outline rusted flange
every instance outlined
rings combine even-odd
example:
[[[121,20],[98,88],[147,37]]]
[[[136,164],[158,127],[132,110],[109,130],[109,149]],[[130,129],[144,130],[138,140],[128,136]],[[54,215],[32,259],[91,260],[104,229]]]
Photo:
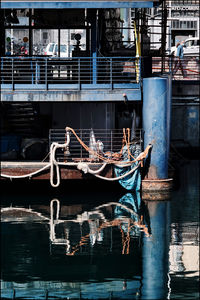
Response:
[[[145,200],[153,201],[164,200],[168,200],[171,198],[171,194],[173,183],[173,179],[171,178],[167,178],[169,179],[146,179],[142,180],[142,199]]]

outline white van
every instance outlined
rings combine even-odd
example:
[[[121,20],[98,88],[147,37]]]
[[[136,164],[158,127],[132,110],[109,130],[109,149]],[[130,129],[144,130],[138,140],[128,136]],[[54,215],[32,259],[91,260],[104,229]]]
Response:
[[[56,43],[49,43],[45,49],[44,50],[44,55],[53,56],[58,56],[58,44]],[[60,45],[60,57],[68,57],[68,49],[67,45],[63,44],[64,45]]]
[[[184,51],[184,56],[199,56],[200,52],[200,39],[196,37],[190,37],[192,38],[187,38],[184,43],[183,47]],[[173,46],[171,49],[171,55],[176,55],[176,46]]]

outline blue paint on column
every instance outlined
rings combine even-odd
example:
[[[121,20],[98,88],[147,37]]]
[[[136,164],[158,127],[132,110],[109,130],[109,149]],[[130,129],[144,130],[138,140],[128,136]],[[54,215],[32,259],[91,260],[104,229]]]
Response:
[[[92,54],[93,74],[93,84],[96,84],[97,82],[97,22],[96,9],[93,13],[93,16],[91,20],[91,50]]]
[[[168,92],[167,109],[167,132],[168,144],[168,148],[167,159],[169,159],[170,146],[171,130],[171,111],[172,103],[171,105],[172,101],[172,79],[171,75],[168,75],[167,80],[168,78]]]
[[[169,159],[170,144],[171,130],[171,110],[172,94],[172,80],[171,75],[162,75],[163,78],[167,78],[168,82],[166,83],[168,84],[167,89],[167,159]]]
[[[149,173],[149,178],[154,179],[161,179],[168,178],[168,160],[169,148],[170,118],[170,114],[171,100],[169,100],[171,97],[169,93],[169,79],[165,77],[153,77],[151,78],[144,78],[143,83],[143,118],[144,140],[144,149],[150,142],[153,146],[151,156],[150,166]]]

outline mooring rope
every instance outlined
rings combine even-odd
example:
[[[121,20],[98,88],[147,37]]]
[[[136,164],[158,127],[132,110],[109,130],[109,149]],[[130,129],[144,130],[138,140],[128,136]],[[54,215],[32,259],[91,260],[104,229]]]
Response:
[[[111,178],[100,176],[102,175],[95,174],[95,176],[101,179],[103,179],[107,181],[115,181],[120,180],[130,175],[138,169],[141,163],[142,162],[138,163],[138,165],[126,173],[118,177]]]
[[[16,177],[16,179],[23,178],[30,178],[35,175],[49,168],[50,167],[50,163],[40,169],[36,171],[26,174],[22,175],[14,175],[2,174],[1,172],[0,176],[3,177],[11,179],[15,179]]]
[[[24,178],[29,178],[40,173],[49,168],[50,168],[50,182],[52,187],[58,187],[60,184],[60,174],[59,165],[68,165],[65,163],[59,163],[56,159],[56,150],[60,148],[66,149],[69,145],[70,141],[70,136],[69,132],[71,131],[84,149],[90,153],[94,155],[101,160],[105,162],[103,164],[98,170],[94,170],[89,167],[89,163],[83,162],[79,162],[76,167],[86,173],[92,174],[98,178],[103,179],[109,181],[115,181],[120,180],[126,177],[131,174],[136,170],[137,170],[142,163],[143,159],[145,159],[149,151],[152,146],[148,145],[144,151],[136,158],[133,157],[129,148],[130,142],[130,129],[127,128],[128,137],[128,141],[127,141],[125,129],[123,131],[124,137],[122,143],[122,147],[120,153],[111,153],[111,158],[107,158],[95,151],[90,148],[83,142],[72,128],[66,126],[66,142],[62,144],[56,143],[58,142],[53,142],[50,147],[50,153],[49,163],[43,167],[36,171],[27,174],[21,175],[16,175],[0,174],[1,177],[13,179]],[[124,174],[118,177],[110,178],[99,175],[109,163],[119,168],[124,168],[129,166],[138,161],[139,161],[138,165],[133,168]],[[123,161],[118,160],[122,155],[122,150],[125,144],[128,150],[129,160],[131,155],[133,160]],[[56,178],[56,182],[54,182],[54,177]],[[114,156],[117,159],[113,159]],[[55,174],[53,173],[55,168]]]
[[[38,174],[47,169],[50,168],[50,182],[53,187],[58,187],[60,183],[60,179],[59,164],[56,160],[55,157],[56,150],[59,148],[65,148],[69,145],[70,141],[69,133],[67,133],[67,139],[66,143],[62,144],[57,143],[55,142],[51,144],[50,151],[50,163],[36,171],[32,172],[28,174],[20,175],[17,176],[17,175],[0,174],[1,177],[13,179],[26,178],[30,178],[35,175]],[[54,166],[56,169],[56,183],[53,182],[54,176]]]

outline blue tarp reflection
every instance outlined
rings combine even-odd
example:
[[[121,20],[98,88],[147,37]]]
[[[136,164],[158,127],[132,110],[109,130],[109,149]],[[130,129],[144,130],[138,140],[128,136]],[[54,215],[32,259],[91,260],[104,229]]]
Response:
[[[128,193],[124,195],[124,196],[120,198],[119,203],[123,204],[125,206],[137,214],[131,213],[131,211],[124,208],[120,206],[116,206],[115,211],[114,209],[115,217],[116,218],[118,218],[124,216],[124,217],[128,217],[137,221],[139,220],[139,212],[141,204],[141,199],[140,194],[138,191],[134,193]]]

